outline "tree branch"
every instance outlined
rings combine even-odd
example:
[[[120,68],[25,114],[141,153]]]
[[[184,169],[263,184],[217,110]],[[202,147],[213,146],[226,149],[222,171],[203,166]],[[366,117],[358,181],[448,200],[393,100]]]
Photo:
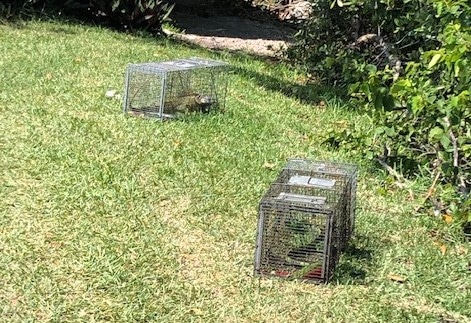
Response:
[[[415,210],[417,212],[422,208],[425,203],[433,194],[440,175],[440,172],[437,167],[436,172],[436,174],[431,186],[428,190],[422,202],[421,203]]]
[[[458,148],[457,139],[453,132],[451,128],[451,125],[449,120],[448,117],[444,117],[443,119],[446,125],[446,126],[450,128],[449,131],[450,140],[453,146],[453,166],[457,168],[458,166],[459,168],[459,155]]]
[[[357,38],[355,42],[351,43],[347,48],[360,48],[370,44],[378,44],[382,51],[381,54],[376,57],[373,61],[378,61],[380,57],[384,57],[387,59],[388,63],[394,72],[393,76],[393,80],[395,80],[399,77],[402,67],[402,63],[397,57],[390,53],[390,47],[384,40],[384,38],[377,34],[372,33],[366,34],[361,36]]]
[[[382,159],[380,158],[376,158],[376,160],[381,166],[387,170],[390,175],[394,177],[397,181],[397,185],[402,188],[406,187],[409,184],[407,180],[400,174],[390,166]]]

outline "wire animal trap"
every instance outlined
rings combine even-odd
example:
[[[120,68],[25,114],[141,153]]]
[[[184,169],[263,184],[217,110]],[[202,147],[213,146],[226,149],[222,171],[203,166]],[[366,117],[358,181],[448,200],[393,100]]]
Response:
[[[224,106],[227,83],[227,63],[218,61],[198,58],[192,58],[156,63],[147,63],[131,64],[127,67],[125,85],[124,112],[135,116],[154,117],[162,119],[173,118],[186,114],[196,112],[206,113]]]
[[[333,181],[337,184],[341,183],[347,186],[347,207],[349,215],[347,219],[346,232],[345,231],[346,240],[349,240],[354,233],[355,225],[356,199],[357,182],[358,166],[353,164],[310,160],[302,159],[289,159],[285,167],[276,181],[281,183],[293,181],[296,177],[292,178],[293,175],[306,176],[317,178],[324,178]],[[314,182],[306,183],[312,185],[316,183]],[[334,185],[333,190],[339,185]]]
[[[338,261],[341,249],[342,227],[339,223],[346,210],[345,191],[331,189],[332,182],[327,179],[319,179],[321,185],[298,185],[278,183],[272,184],[260,203],[257,233],[257,243],[255,255],[255,275],[272,276],[294,279],[302,279],[317,282],[327,282],[331,277]],[[296,177],[295,181],[304,181],[304,178]],[[340,188],[342,184],[334,184]],[[329,189],[325,187],[328,183]]]

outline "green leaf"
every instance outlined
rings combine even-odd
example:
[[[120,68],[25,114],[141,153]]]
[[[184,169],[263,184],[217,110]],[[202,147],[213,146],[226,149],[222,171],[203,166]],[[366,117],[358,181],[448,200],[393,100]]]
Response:
[[[377,72],[377,68],[376,66],[372,64],[368,64],[367,66],[366,64],[366,70],[371,74],[375,74]]]
[[[412,111],[415,115],[416,114],[422,110],[424,106],[424,100],[420,95],[416,95],[418,96],[413,97],[412,102]]]
[[[437,127],[432,128],[429,133],[429,139],[436,139],[436,140],[442,137],[443,135],[444,131],[441,127],[435,126]]]
[[[440,59],[443,56],[440,54],[435,54],[432,58],[428,65],[428,69],[430,69],[437,64]]]
[[[460,60],[457,60],[454,65],[454,76],[457,77],[459,76],[460,70]]]
[[[357,82],[352,84],[349,86],[349,93],[354,93],[358,91],[360,84],[361,83]]]
[[[441,16],[443,7],[443,3],[442,2],[438,2],[437,5],[437,11],[436,16],[437,18]]]
[[[395,131],[394,127],[385,127],[385,134],[390,137],[394,137],[396,135],[396,131]]]
[[[360,87],[360,91],[364,94],[369,97],[371,93],[370,90],[370,89],[367,83],[362,83]]]
[[[451,97],[449,101],[451,106],[451,107],[455,108],[459,108],[460,104],[460,97],[456,96],[452,96],[454,97]]]
[[[440,139],[440,142],[445,149],[449,147],[451,143],[450,139],[449,138],[446,134],[443,134]]]
[[[383,106],[383,98],[381,94],[380,93],[376,93],[376,95],[374,97],[374,102],[373,102],[376,109],[378,110],[382,108]]]
[[[385,131],[385,127],[381,126],[380,126],[376,128],[374,134],[376,135],[380,135],[384,133]]]
[[[390,95],[386,95],[383,99],[383,104],[384,108],[386,111],[390,111],[394,109],[395,105],[394,98]]]
[[[465,152],[469,152],[467,151],[471,152],[471,144],[464,144],[466,145],[462,145],[461,150]]]
[[[437,99],[437,96],[435,95],[431,95],[427,97],[426,96],[426,100],[429,104],[433,104]]]
[[[400,80],[399,80],[392,85],[390,92],[393,94],[400,94],[400,92],[405,91],[412,87],[412,82],[408,79],[402,79]]]

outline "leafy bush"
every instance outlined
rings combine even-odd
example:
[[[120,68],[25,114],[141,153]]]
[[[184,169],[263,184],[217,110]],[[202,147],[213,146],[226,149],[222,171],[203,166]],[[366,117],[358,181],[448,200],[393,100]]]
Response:
[[[142,29],[152,31],[160,31],[162,23],[168,16],[173,8],[173,5],[161,0],[91,0],[91,5],[92,9],[97,16],[102,18],[115,26],[122,27],[126,29]]]
[[[105,23],[114,27],[122,29],[142,29],[157,32],[161,31],[161,26],[163,22],[168,16],[173,8],[173,5],[161,0],[68,0],[64,1],[54,0],[22,0],[18,1],[8,0],[0,5],[0,15],[4,17],[9,18],[22,14],[32,14],[40,12],[44,13],[72,15],[75,17],[86,20],[93,20],[100,23]]]
[[[347,145],[351,149],[356,149],[371,157],[375,157],[387,162],[402,161],[403,172],[416,172],[420,168],[426,168],[444,183],[454,187],[455,195],[441,196],[450,205],[461,205],[454,214],[466,221],[471,221],[471,208],[467,201],[471,185],[471,78],[468,71],[471,67],[471,8],[467,1],[423,0],[392,1],[388,0],[367,1],[353,0],[347,4],[339,0],[333,2],[321,0],[316,3],[318,13],[297,35],[298,41],[288,54],[292,58],[308,63],[308,69],[326,81],[347,86],[353,104],[365,110],[370,116],[377,128],[368,134],[345,128],[330,131],[325,142]]]

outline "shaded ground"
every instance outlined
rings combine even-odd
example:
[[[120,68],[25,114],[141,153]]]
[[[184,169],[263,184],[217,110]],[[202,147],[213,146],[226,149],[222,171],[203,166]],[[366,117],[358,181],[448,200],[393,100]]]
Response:
[[[181,40],[211,49],[223,49],[231,51],[242,51],[262,56],[269,56],[271,57],[279,55],[279,50],[289,45],[292,36],[296,30],[287,25],[274,21],[269,21],[268,19],[256,20],[238,16],[210,16],[204,17],[196,14],[180,12],[175,12],[172,16],[175,26],[182,31],[177,33],[166,30],[167,33]]]

